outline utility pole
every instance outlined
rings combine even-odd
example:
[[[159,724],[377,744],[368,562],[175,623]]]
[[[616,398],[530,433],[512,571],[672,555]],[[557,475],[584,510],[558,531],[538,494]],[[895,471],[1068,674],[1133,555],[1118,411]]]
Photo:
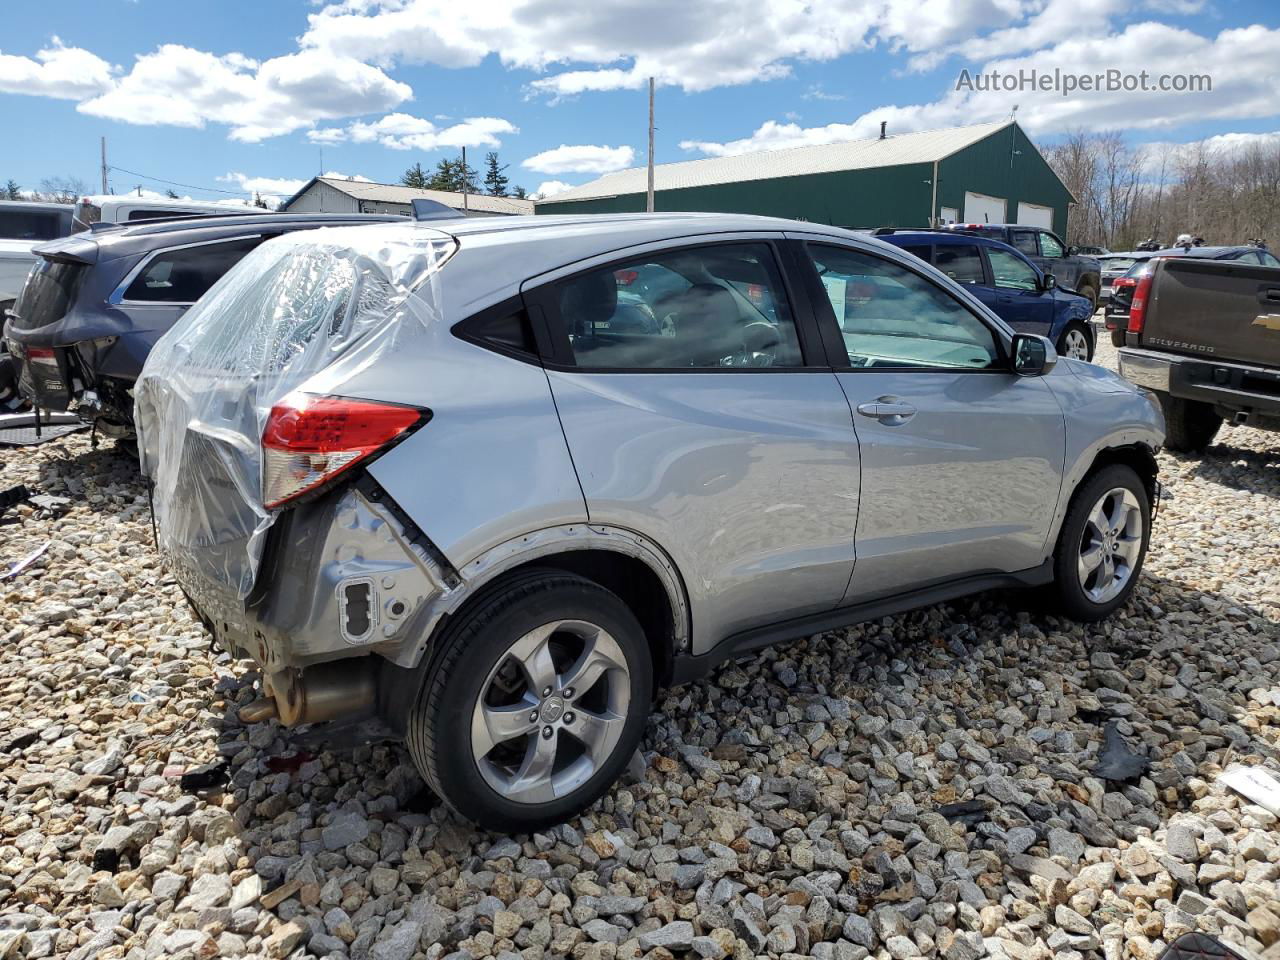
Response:
[[[464,145],[462,148],[462,188],[464,207],[463,205],[464,216],[466,216],[469,210],[468,199],[468,178],[467,173],[466,150]]]
[[[648,134],[647,185],[647,191],[646,212],[653,213],[655,208],[654,199],[654,94],[655,84],[654,77],[649,77],[649,111]]]
[[[103,135],[100,139],[101,159],[101,188],[104,195],[109,192],[108,183],[108,171],[106,147],[106,139]]]

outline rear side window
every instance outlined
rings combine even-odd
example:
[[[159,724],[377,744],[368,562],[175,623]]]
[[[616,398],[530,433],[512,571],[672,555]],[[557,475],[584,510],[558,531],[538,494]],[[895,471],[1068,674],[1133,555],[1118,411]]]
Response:
[[[192,303],[199,299],[216,281],[249,252],[262,242],[261,236],[187,247],[158,253],[147,262],[125,291],[124,300],[138,302]]]
[[[910,246],[903,246],[902,249],[927,263],[931,263],[933,247],[928,245],[912,245]]]
[[[58,214],[50,212],[14,210],[0,210],[0,238],[34,241],[38,242],[56,239],[63,235],[60,226],[60,219]]]
[[[1259,250],[1256,255],[1264,266],[1276,267],[1280,266],[1280,261],[1270,253],[1264,250]]]
[[[1010,245],[1021,252],[1029,256],[1037,256],[1039,252],[1037,247],[1035,232],[1027,230],[1011,230],[1010,235]]]
[[[983,285],[985,280],[981,256],[977,246],[968,244],[941,245],[937,248],[935,266],[958,283],[970,285]]]
[[[563,281],[557,286],[558,310],[577,367],[623,370],[665,370],[723,368],[794,367],[803,364],[794,321],[770,247],[762,242],[705,246],[670,251],[594,270]]]
[[[516,352],[533,356],[538,352],[526,311],[520,308],[506,309],[498,308],[485,311],[464,321],[455,328],[455,332],[467,339],[502,352]]]

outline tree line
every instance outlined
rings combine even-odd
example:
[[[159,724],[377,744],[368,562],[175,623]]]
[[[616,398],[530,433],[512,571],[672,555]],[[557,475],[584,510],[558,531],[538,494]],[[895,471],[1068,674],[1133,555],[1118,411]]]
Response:
[[[1167,247],[1182,233],[1202,237],[1208,245],[1238,245],[1257,238],[1280,242],[1280,136],[1234,148],[1197,143],[1186,145],[1131,146],[1119,132],[1086,133],[1077,131],[1056,144],[1042,148],[1043,155],[1077,200],[1068,219],[1069,240],[1075,244],[1098,244],[1113,250],[1130,250],[1149,237]]]
[[[408,168],[399,180],[403,186],[459,193],[464,192],[499,197],[527,198],[526,190],[521,186],[508,187],[510,182],[504,171],[510,166],[501,164],[497,152],[489,151],[485,159],[485,173],[482,186],[477,171],[461,159],[441,159],[433,172],[428,173],[419,162]]]

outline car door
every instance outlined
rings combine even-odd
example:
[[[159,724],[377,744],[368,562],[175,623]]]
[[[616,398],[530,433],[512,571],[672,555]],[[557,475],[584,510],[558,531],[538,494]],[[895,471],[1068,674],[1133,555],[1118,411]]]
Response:
[[[939,271],[964,287],[985,305],[995,310],[1001,292],[996,290],[990,271],[983,257],[978,243],[950,243],[937,245],[935,265]]]
[[[1031,263],[1008,249],[987,245],[984,249],[993,280],[994,302],[986,301],[993,311],[1016,331],[1048,336],[1053,320],[1053,293],[1043,289],[1043,279]]]
[[[1054,275],[1058,283],[1066,290],[1077,290],[1083,269],[1079,261],[1068,256],[1066,247],[1056,235],[1048,231],[1038,229],[1036,236],[1040,254],[1031,258],[1042,273]]]
[[[953,292],[924,273],[869,251],[812,239],[806,245],[807,263],[828,292],[844,285],[897,291],[887,298],[817,300],[819,317],[842,354],[831,359],[853,410],[862,466],[861,501],[856,534],[857,558],[845,603],[855,603],[966,577],[1031,569],[1043,563],[1065,455],[1065,424],[1060,406],[1043,378],[1020,378],[1009,370],[1006,335]]]
[[[787,255],[780,236],[749,235],[644,248],[577,267],[571,273],[530,282],[525,293],[533,311],[546,317],[554,349],[545,366],[591,521],[639,531],[668,551],[689,590],[695,653],[733,633],[837,605],[852,571],[859,484],[858,451],[847,400],[824,358],[808,302],[785,283],[778,255]],[[648,322],[633,322],[638,311]]]

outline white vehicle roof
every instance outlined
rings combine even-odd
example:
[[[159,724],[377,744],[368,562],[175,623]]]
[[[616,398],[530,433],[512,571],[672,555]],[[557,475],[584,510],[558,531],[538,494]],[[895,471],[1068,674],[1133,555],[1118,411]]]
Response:
[[[142,197],[127,195],[86,195],[81,202],[86,202],[98,207],[102,212],[102,220],[115,223],[115,218],[108,214],[121,210],[171,210],[176,214],[187,212],[208,212],[224,214],[250,214],[272,212],[249,204],[239,205],[222,202],[165,198]]]

